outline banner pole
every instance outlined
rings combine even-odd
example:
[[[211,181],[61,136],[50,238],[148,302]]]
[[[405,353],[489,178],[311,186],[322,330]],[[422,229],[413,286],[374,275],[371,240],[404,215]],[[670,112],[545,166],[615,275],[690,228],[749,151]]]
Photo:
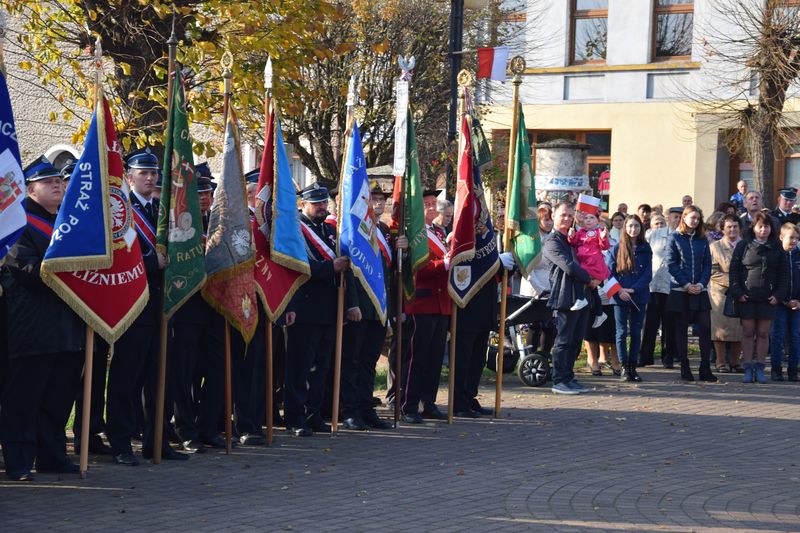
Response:
[[[224,396],[224,407],[226,454],[230,454],[232,446],[232,394],[231,347],[229,322],[225,320],[224,329],[224,377],[225,383]]]
[[[266,442],[267,446],[271,446],[273,438],[273,427],[274,423],[273,412],[273,397],[274,383],[272,363],[273,361],[273,334],[272,330],[273,324],[269,320],[266,325],[266,416]]]
[[[160,320],[160,344],[157,383],[156,405],[153,449],[153,464],[160,464],[162,456],[162,449],[165,395],[166,377],[168,321],[164,309],[164,288],[165,274],[162,270],[162,295]],[[171,112],[174,95],[175,66],[176,62],[176,51],[178,40],[175,31],[176,14],[173,5],[172,24],[172,32],[167,42],[169,51],[168,70],[168,101],[167,105],[168,113]],[[171,157],[168,153],[164,155]]]
[[[509,151],[505,206],[506,213],[511,202],[511,192],[516,163],[516,144],[518,132],[519,110],[519,91],[522,80],[521,75],[525,68],[525,63],[523,57],[517,56],[511,60],[511,69],[514,74],[512,82],[513,86],[512,120],[509,144]],[[496,367],[495,417],[500,417],[503,373],[503,364],[505,344],[505,324],[507,308],[508,272],[504,267],[501,286],[499,327],[498,338],[498,349]],[[508,251],[511,246],[511,230],[509,222],[506,217],[504,224],[503,252]]]
[[[91,414],[92,379],[93,375],[93,365],[94,331],[87,323],[86,328],[85,352],[83,394],[82,405],[83,415],[81,423],[81,442],[79,466],[81,480],[87,477],[88,466],[89,438]]]
[[[457,314],[458,307],[454,301],[451,304],[450,331],[449,360],[448,385],[448,424],[452,424],[454,415],[454,396],[456,360],[456,336]]]

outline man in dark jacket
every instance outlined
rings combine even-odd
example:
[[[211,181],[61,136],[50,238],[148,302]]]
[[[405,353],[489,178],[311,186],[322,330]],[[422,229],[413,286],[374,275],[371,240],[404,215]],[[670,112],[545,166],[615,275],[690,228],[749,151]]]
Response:
[[[593,279],[579,264],[572,248],[567,240],[567,234],[574,221],[574,208],[568,202],[560,202],[553,212],[555,233],[545,243],[542,251],[544,259],[550,263],[550,278],[552,289],[547,305],[555,311],[557,335],[552,351],[553,369],[553,383],[552,392],[558,394],[578,394],[586,391],[586,388],[575,380],[573,370],[586,330],[589,312],[587,307],[574,311],[569,310],[578,298],[582,298],[586,289],[595,289],[602,281]]]
[[[778,228],[787,222],[794,224],[800,223],[800,214],[794,213],[792,210],[795,204],[797,197],[797,189],[793,187],[779,189],[779,195],[776,208],[770,214],[778,221]]]
[[[299,218],[308,253],[311,276],[296,292],[288,308],[296,314],[296,322],[287,329],[286,383],[284,406],[286,429],[293,436],[310,436],[315,432],[330,432],[330,426],[325,424],[321,413],[326,381],[332,358],[335,339],[336,307],[338,299],[337,290],[339,274],[349,268],[349,258],[336,256],[335,231],[325,220],[327,214],[328,190],[316,183],[300,191],[301,211]],[[357,319],[353,310],[348,308],[347,320]]]
[[[138,463],[131,446],[131,436],[137,433],[137,404],[140,400],[143,386],[144,390],[146,419],[143,437],[143,457],[152,458],[153,448],[156,392],[160,323],[161,281],[165,258],[155,251],[155,239],[159,202],[154,196],[159,166],[157,157],[146,148],[130,154],[126,157],[127,180],[131,190],[130,198],[146,271],[149,290],[149,300],[144,310],[116,343],[109,370],[107,397],[107,437],[113,450],[115,463],[135,467]],[[179,460],[189,457],[172,449],[165,438],[168,433],[165,428],[162,443],[162,459]],[[169,406],[171,401],[168,378],[165,406]],[[165,417],[165,426],[169,417]]]
[[[28,195],[25,201],[28,223],[22,235],[8,253],[4,272],[6,292],[9,369],[0,412],[0,433],[7,476],[14,480],[27,481],[34,480],[31,471],[35,461],[38,472],[78,473],[80,468],[67,457],[65,427],[79,386],[83,361],[84,323],[40,278],[41,264],[49,244],[58,208],[65,191],[60,173],[43,157],[24,169]],[[41,324],[47,324],[47,335],[42,335]]]

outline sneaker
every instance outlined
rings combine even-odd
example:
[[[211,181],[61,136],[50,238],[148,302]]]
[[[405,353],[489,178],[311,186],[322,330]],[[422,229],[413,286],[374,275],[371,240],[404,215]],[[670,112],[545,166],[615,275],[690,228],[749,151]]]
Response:
[[[552,385],[551,392],[555,394],[574,395],[580,394],[580,391],[571,387],[568,384],[562,383]]]
[[[592,328],[597,328],[604,323],[607,318],[607,314],[606,313],[602,313],[602,314],[596,317],[592,325]]]
[[[570,309],[570,311],[576,311],[582,309],[588,305],[588,300],[584,298],[580,298],[582,299],[577,300]]]
[[[583,385],[578,382],[577,380],[573,379],[572,381],[568,383],[568,387],[578,392],[579,393],[585,393],[589,391],[589,389]]]

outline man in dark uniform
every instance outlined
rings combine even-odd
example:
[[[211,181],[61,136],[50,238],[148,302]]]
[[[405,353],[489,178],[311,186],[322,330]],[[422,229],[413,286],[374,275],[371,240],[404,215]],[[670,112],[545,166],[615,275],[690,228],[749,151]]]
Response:
[[[797,197],[797,189],[793,187],[779,189],[779,195],[776,208],[770,213],[778,222],[778,228],[787,222],[794,224],[798,224],[800,221],[800,214],[794,213],[792,210],[795,204]]]
[[[386,321],[381,321],[378,313],[359,279],[354,279],[354,283],[348,285],[349,301],[356,301],[362,319],[348,322],[344,327],[342,357],[341,393],[344,428],[362,431],[367,428],[388,429],[393,425],[378,418],[373,400],[375,369],[386,335]],[[387,299],[387,316],[392,313],[391,282],[391,268],[393,257],[387,236],[389,228],[378,220],[385,205],[385,194],[377,185],[373,185],[370,197],[378,233],[379,249],[381,253]]]
[[[349,258],[335,256],[336,236],[334,230],[324,222],[327,215],[328,190],[316,183],[300,191],[301,202],[300,225],[305,238],[311,273],[310,279],[299,288],[288,307],[296,314],[295,323],[287,329],[286,387],[284,404],[286,430],[296,436],[310,436],[314,432],[329,432],[331,427],[324,423],[321,412],[327,374],[330,367],[335,339],[337,288],[340,273],[349,269]],[[348,309],[348,320],[353,320],[355,313]]]
[[[153,449],[158,358],[160,342],[159,335],[162,271],[166,259],[155,251],[155,239],[159,202],[153,196],[158,176],[158,158],[147,148],[130,154],[126,157],[127,179],[131,191],[130,198],[147,275],[149,290],[149,300],[147,305],[131,326],[116,343],[109,370],[107,397],[107,436],[114,453],[114,461],[118,464],[135,466],[139,463],[132,450],[131,439],[136,432],[136,403],[140,401],[142,382],[144,386],[145,408],[145,429],[143,437],[143,455],[147,458],[152,457]],[[166,437],[168,433],[165,426],[162,448],[162,458],[175,460],[189,458],[169,447]],[[165,405],[170,403],[169,385]]]
[[[224,345],[223,332],[224,320],[197,292],[176,312],[172,320],[172,334],[170,350],[173,381],[175,431],[184,451],[191,453],[205,452],[205,446],[225,449],[225,442],[217,431],[219,420],[223,417],[224,401]],[[209,167],[205,162],[195,167],[198,174],[198,191],[205,232],[207,228],[208,219],[207,214],[212,202],[211,194],[213,190]]]
[[[40,278],[41,264],[49,244],[58,208],[64,194],[64,186],[60,173],[43,157],[26,167],[24,172],[27,188],[26,208],[28,223],[22,235],[5,257],[4,282],[7,311],[7,331],[14,333],[8,337],[9,369],[0,409],[0,433],[7,476],[13,480],[28,481],[33,479],[31,472],[35,460],[37,472],[79,473],[79,467],[70,460],[66,453],[66,437],[64,429],[80,384],[85,326],[83,322]],[[48,334],[42,334],[44,325]]]

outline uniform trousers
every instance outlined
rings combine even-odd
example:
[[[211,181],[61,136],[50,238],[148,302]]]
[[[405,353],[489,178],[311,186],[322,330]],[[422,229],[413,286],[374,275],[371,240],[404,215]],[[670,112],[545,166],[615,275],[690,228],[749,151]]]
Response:
[[[386,402],[393,406],[398,382],[395,375],[397,351],[398,328],[394,319],[394,333],[391,339],[388,354],[387,390],[386,397]],[[409,316],[402,322],[403,350],[401,368],[407,368],[409,354],[410,352],[410,344],[409,340],[413,333],[413,324]],[[400,388],[404,387],[404,383],[400,383]]]
[[[341,372],[341,396],[342,410],[344,418],[362,417],[374,411],[373,396],[375,377],[375,369],[386,335],[386,326],[378,320],[362,320],[358,322],[352,322],[345,325],[343,331],[342,365]]]
[[[454,411],[467,411],[477,395],[483,369],[486,365],[489,331],[460,331],[456,332],[456,345],[454,387]]]
[[[335,324],[295,324],[287,328],[287,347],[284,409],[287,428],[305,426],[307,418],[321,413],[326,380],[332,361],[335,339]]]
[[[83,359],[83,352],[61,352],[57,353],[26,356],[12,359],[9,363],[7,381],[2,400],[2,409],[0,413],[0,438],[2,442],[6,472],[11,476],[32,470],[35,460],[38,471],[59,471],[70,461],[66,454],[66,437],[64,429],[67,423],[75,396],[80,384]]]
[[[108,359],[109,345],[103,338],[95,333],[94,340],[94,349],[92,367],[91,400],[89,428],[90,439],[100,439],[99,434],[105,432],[105,422],[104,418],[105,404],[106,381],[108,370]],[[77,393],[75,401],[75,414],[73,426],[74,439],[77,450],[80,444],[82,431],[83,405],[83,383]]]
[[[141,401],[142,382],[144,389],[144,398],[145,424],[143,438],[143,451],[147,454],[152,453],[153,447],[159,349],[159,327],[155,325],[134,323],[116,343],[109,369],[107,399],[107,425],[106,434],[115,454],[132,452],[131,437],[137,433],[137,411]],[[169,406],[172,401],[169,375],[167,375],[165,394],[165,406]],[[162,447],[167,448],[167,427],[168,419],[165,415]],[[168,361],[167,372],[169,373],[170,366]]]
[[[402,401],[402,410],[404,414],[418,413],[420,400],[427,404],[435,403],[438,389],[442,363],[447,340],[447,330],[450,316],[438,314],[413,314],[410,319],[413,324],[413,334],[409,340],[410,352],[407,365],[403,366],[403,374],[406,378],[406,385]]]
[[[217,435],[217,425],[223,413],[224,403],[224,350],[222,332],[213,332],[209,324],[199,323],[174,323],[170,349],[173,384],[175,431],[181,441],[209,439]]]
[[[265,357],[265,320],[260,320],[253,338],[245,348],[243,337],[236,331],[231,331],[231,342],[234,414],[234,430],[237,435],[253,434],[262,435],[262,427],[265,420],[266,394]]]

